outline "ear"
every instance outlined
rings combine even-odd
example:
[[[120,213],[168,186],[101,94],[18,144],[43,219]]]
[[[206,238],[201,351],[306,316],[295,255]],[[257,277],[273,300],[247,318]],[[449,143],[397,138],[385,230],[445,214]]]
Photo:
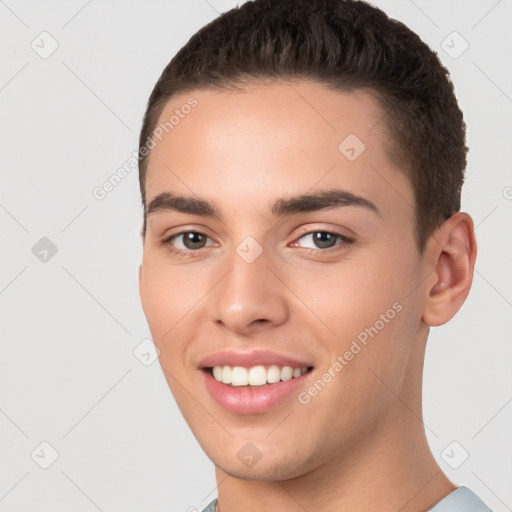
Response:
[[[459,212],[448,219],[430,240],[426,249],[429,266],[432,270],[432,274],[425,289],[426,294],[423,311],[423,321],[430,326],[439,326],[449,321],[462,306],[471,288],[477,251],[473,220],[467,213]]]

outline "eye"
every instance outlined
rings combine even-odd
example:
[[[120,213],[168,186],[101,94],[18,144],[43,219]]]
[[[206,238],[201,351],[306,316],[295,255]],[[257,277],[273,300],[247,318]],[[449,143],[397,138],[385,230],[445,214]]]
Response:
[[[208,237],[204,234],[200,232],[184,232],[173,237],[179,240],[179,238],[182,237],[182,242],[185,248],[190,250],[199,249],[205,246],[206,240]]]
[[[209,238],[206,234],[199,231],[183,231],[172,235],[161,241],[160,243],[168,248],[169,252],[181,255],[190,255],[195,254],[195,252],[207,246],[206,243]]]
[[[306,231],[290,246],[295,247],[300,247],[304,249],[308,252],[319,253],[327,252],[331,250],[342,250],[348,248],[355,240],[341,233],[324,230],[317,230],[315,231]],[[166,247],[171,254],[182,256],[194,256],[197,252],[206,247],[215,245],[214,242],[207,244],[211,237],[200,231],[183,231],[173,234],[161,241],[160,244]],[[304,243],[298,243],[303,240],[305,241],[305,246]]]
[[[348,246],[354,242],[355,240],[341,233],[322,230],[317,231],[310,231],[300,236],[299,240],[304,240],[309,243],[309,247],[306,245],[300,245],[296,242],[292,245],[314,250],[327,250],[337,246],[343,248]],[[340,241],[340,244],[335,242]]]

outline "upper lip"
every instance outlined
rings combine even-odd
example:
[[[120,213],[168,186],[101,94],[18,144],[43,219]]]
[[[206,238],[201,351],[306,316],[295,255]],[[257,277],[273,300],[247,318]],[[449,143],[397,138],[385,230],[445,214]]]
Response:
[[[268,365],[289,366],[293,368],[300,368],[313,366],[310,362],[290,357],[273,351],[265,350],[253,350],[249,351],[229,350],[224,350],[212,354],[202,359],[199,363],[200,368],[210,368],[216,366],[239,366],[248,368],[259,365]]]

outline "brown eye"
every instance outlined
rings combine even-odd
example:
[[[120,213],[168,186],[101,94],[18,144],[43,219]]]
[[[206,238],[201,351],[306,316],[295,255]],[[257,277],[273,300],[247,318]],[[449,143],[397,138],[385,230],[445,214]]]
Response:
[[[183,237],[183,245],[188,249],[192,250],[201,248],[205,245],[207,237],[201,233],[197,232],[186,232],[179,235]]]
[[[163,246],[167,246],[170,252],[175,253],[193,255],[196,251],[204,248],[210,245],[214,245],[214,243],[207,243],[211,240],[206,234],[198,231],[181,231],[183,232],[176,233],[168,237],[160,242]]]
[[[313,242],[320,248],[328,248],[334,246],[338,237],[338,235],[326,232],[314,232],[312,238]]]

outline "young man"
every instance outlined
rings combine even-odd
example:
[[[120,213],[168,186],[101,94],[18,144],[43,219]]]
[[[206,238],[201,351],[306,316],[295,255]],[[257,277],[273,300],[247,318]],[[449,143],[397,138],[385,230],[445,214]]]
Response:
[[[488,507],[469,489],[455,486],[441,471],[427,444],[421,412],[422,367],[429,328],[449,322],[464,302],[471,287],[476,251],[472,217],[458,210],[466,162],[465,127],[448,75],[433,52],[408,28],[366,3],[342,0],[255,0],[222,15],[195,34],[166,67],[151,94],[140,137],[140,181],[144,214],[144,254],[139,276],[142,303],[166,379],[189,426],[216,469],[218,496],[204,511],[330,511],[335,510],[395,512],[488,511]]]

